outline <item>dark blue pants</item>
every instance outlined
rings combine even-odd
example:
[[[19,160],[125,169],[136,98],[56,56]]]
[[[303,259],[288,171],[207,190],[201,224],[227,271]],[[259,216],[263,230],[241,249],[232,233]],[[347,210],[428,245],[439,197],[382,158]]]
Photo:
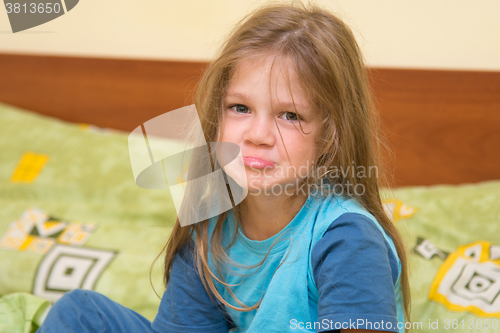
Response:
[[[94,291],[77,289],[67,293],[52,306],[42,326],[36,333],[51,333],[59,332],[72,333],[70,332],[81,333],[119,332],[121,333],[128,332],[133,333],[152,332],[150,321],[134,311],[125,307]]]

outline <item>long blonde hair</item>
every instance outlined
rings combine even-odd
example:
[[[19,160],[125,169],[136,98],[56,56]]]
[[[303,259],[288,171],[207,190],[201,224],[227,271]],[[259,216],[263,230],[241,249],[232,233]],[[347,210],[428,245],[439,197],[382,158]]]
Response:
[[[211,63],[198,85],[195,102],[207,143],[216,141],[221,124],[225,93],[234,70],[240,62],[251,57],[273,54],[277,58],[286,57],[293,60],[297,76],[306,89],[311,105],[322,115],[317,135],[318,151],[314,165],[323,170],[339,169],[348,170],[354,166],[366,170],[383,167],[380,162],[380,155],[385,146],[379,135],[379,120],[373,103],[365,66],[359,48],[351,31],[341,20],[325,10],[313,6],[273,5],[260,8],[239,23],[227,40],[216,60]],[[217,290],[214,280],[225,283],[219,279],[220,263],[227,262],[228,257],[222,245],[222,225],[228,213],[219,214],[212,235],[209,239],[207,221],[184,227],[177,221],[165,248],[165,269],[164,282],[168,283],[174,256],[195,235],[196,265],[206,289],[225,305],[236,310],[251,311],[259,305],[247,306],[238,301],[228,285],[224,285],[241,307],[235,307],[224,300]],[[350,172],[337,175],[332,182],[347,189],[361,185],[364,190],[359,194],[354,191],[353,195],[378,221],[393,241],[401,261],[401,274],[400,281],[403,293],[405,318],[409,320],[410,298],[407,265],[407,259],[402,238],[384,211],[379,194],[379,186],[386,185],[384,173],[379,171],[376,176]],[[305,178],[304,183],[316,184],[325,178],[325,174],[315,174]],[[207,259],[209,247],[217,273],[211,270]],[[237,205],[233,210],[237,221],[240,219]]]

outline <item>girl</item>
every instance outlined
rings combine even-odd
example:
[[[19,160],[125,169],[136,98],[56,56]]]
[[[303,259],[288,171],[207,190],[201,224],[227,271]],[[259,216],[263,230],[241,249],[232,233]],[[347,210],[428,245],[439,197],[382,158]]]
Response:
[[[210,220],[186,227],[177,224],[166,247],[165,274],[167,290],[153,328],[173,332],[226,331],[230,328],[243,332],[329,331],[355,329],[361,330],[404,331],[404,313],[408,319],[409,296],[405,254],[400,236],[385,214],[380,200],[376,175],[372,173],[376,165],[378,144],[374,111],[362,58],[352,33],[342,21],[324,10],[281,5],[263,8],[243,20],[229,37],[220,54],[207,70],[198,88],[196,104],[207,141],[231,142],[240,147],[246,171],[248,196],[230,211]]]
[[[165,269],[166,290],[157,316],[152,324],[137,314],[89,290],[71,292],[54,305],[41,331],[66,331],[78,327],[75,331],[184,332],[351,332],[382,331],[403,332],[409,309],[409,294],[405,255],[401,238],[384,212],[380,199],[376,168],[379,148],[376,120],[363,61],[352,32],[340,19],[321,9],[282,5],[260,8],[240,23],[229,37],[220,54],[207,70],[197,89],[196,105],[207,142],[227,142],[239,145],[247,181],[239,182],[249,193],[243,201],[217,217],[183,227],[177,222],[166,246]]]

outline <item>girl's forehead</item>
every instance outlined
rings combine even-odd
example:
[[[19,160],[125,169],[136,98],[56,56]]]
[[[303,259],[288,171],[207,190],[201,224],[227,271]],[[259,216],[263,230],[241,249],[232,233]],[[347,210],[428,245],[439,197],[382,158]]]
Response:
[[[226,97],[247,97],[253,93],[257,93],[265,89],[275,98],[290,100],[296,104],[309,104],[306,92],[302,83],[296,70],[294,61],[290,57],[267,56],[251,58],[241,60],[236,66],[233,71],[228,84]]]
[[[232,72],[231,79],[233,79],[235,75],[243,73],[247,74],[250,72],[256,72],[267,75],[271,75],[274,80],[283,78],[296,80],[297,78],[295,64],[291,58],[287,56],[281,56],[269,55],[254,56],[241,59],[236,65]]]

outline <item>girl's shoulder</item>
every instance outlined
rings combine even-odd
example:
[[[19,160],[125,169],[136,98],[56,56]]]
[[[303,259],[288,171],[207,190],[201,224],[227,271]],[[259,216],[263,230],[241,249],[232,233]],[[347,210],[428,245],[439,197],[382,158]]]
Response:
[[[356,199],[345,196],[340,196],[328,195],[330,196],[318,197],[312,197],[311,205],[316,211],[315,222],[313,232],[313,243],[319,240],[325,233],[328,229],[334,227],[336,223],[343,223],[340,217],[353,214],[358,214],[367,218],[376,225],[379,230],[385,234],[383,229],[374,216],[363,207]]]
[[[373,215],[364,208],[358,200],[345,196],[335,196],[331,195],[323,198],[316,198],[318,205],[318,209],[313,232],[313,244],[317,243],[323,237],[327,231],[335,229],[350,233],[356,234],[360,237],[359,229],[371,230],[371,232],[361,233],[368,237],[376,237],[381,234],[397,260],[399,266],[399,258],[394,244],[391,238],[385,231],[381,225]]]
[[[371,219],[376,221],[375,217],[364,208],[359,201],[354,198],[343,195],[332,195],[320,197],[313,197],[313,201],[319,202],[318,213],[322,216],[337,217],[345,213],[358,213],[363,215]]]

